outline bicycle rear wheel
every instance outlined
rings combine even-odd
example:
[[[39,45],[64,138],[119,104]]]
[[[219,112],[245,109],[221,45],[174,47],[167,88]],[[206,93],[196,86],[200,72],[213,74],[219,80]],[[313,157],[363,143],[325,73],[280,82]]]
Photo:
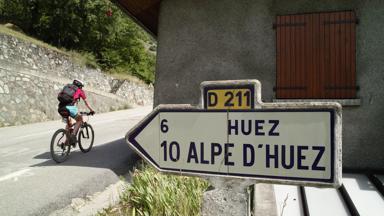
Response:
[[[91,125],[84,123],[81,127],[80,132],[79,130],[78,138],[79,146],[80,150],[84,153],[86,153],[90,151],[93,145],[94,139],[94,131]]]
[[[64,162],[69,156],[71,145],[69,144],[69,140],[67,137],[67,131],[64,129],[58,129],[54,134],[51,140],[50,151],[52,159],[58,163]]]

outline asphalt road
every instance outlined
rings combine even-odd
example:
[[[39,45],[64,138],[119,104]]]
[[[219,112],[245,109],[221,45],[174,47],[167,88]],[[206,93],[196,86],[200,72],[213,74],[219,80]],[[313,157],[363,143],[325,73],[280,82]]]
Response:
[[[57,121],[46,122],[6,128],[0,128],[0,216],[27,215],[47,215],[51,212],[69,205],[73,198],[83,198],[96,192],[104,190],[105,187],[118,181],[119,176],[128,172],[138,157],[128,146],[124,140],[125,133],[151,111],[153,107],[141,107],[132,109],[95,115],[90,117],[89,122],[93,127],[95,132],[95,142],[91,151],[85,154],[80,151],[78,147],[72,151],[68,160],[59,165],[50,158],[49,148],[51,137],[58,128],[64,127],[64,123]]]

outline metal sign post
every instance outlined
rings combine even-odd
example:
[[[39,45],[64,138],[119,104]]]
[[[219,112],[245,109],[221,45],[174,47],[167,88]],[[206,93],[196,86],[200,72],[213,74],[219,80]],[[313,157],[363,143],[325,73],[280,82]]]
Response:
[[[220,81],[202,82],[201,87],[201,107],[194,107],[190,105],[159,105],[142,121],[127,134],[126,139],[129,145],[141,156],[160,171],[179,174],[256,180],[260,182],[317,186],[328,187],[338,187],[341,183],[341,106],[337,103],[320,102],[316,103],[262,103],[261,98],[261,84],[256,80],[246,80],[242,81]]]

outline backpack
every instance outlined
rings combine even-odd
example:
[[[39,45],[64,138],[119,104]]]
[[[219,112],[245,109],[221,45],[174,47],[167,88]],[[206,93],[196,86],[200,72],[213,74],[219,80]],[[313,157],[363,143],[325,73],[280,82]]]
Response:
[[[74,102],[74,95],[78,88],[76,85],[72,84],[68,84],[63,87],[62,91],[60,91],[57,97],[57,98],[61,105],[62,104],[66,104],[64,105],[71,104]]]

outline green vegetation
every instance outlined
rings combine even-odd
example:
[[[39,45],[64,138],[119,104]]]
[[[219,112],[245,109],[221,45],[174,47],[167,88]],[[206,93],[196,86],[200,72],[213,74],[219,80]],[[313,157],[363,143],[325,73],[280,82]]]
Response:
[[[98,214],[100,216],[123,215],[152,215],[156,216],[160,215],[164,216],[178,216],[199,215],[202,200],[201,200],[203,192],[208,188],[208,184],[206,181],[196,177],[190,177],[173,175],[161,174],[149,166],[145,166],[141,169],[136,169],[133,174],[132,179],[132,184],[127,187],[121,198],[120,205],[108,208]]]
[[[70,50],[74,50],[78,53],[81,53],[87,64],[94,67],[100,67],[105,71],[115,74],[126,74],[138,77],[148,83],[154,83],[155,55],[153,51],[156,50],[155,41],[125,14],[111,2],[107,0],[68,0],[64,1],[58,0],[0,0],[0,23],[13,23],[25,33],[31,36],[61,49]]]

